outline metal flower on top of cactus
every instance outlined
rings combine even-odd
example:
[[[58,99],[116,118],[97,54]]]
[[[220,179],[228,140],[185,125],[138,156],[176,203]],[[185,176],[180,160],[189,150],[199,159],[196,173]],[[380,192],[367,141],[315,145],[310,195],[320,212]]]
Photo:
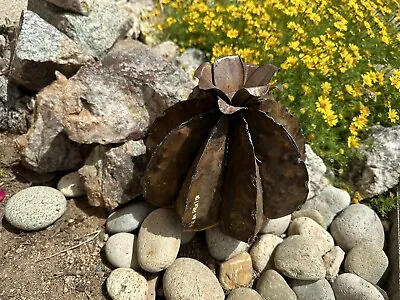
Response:
[[[272,99],[270,92],[274,87],[268,84],[278,68],[268,63],[260,67],[243,62],[239,56],[228,56],[216,60],[213,64],[204,63],[194,73],[200,82],[186,101],[180,102],[167,109],[162,116],[156,119],[150,128],[146,144],[148,154],[150,158],[143,180],[144,196],[151,203],[164,207],[175,206],[185,230],[196,231],[207,229],[218,224],[222,232],[237,239],[248,242],[252,240],[258,232],[266,218],[276,218],[289,214],[306,200],[308,192],[308,175],[304,162],[304,142],[299,123],[282,105]]]

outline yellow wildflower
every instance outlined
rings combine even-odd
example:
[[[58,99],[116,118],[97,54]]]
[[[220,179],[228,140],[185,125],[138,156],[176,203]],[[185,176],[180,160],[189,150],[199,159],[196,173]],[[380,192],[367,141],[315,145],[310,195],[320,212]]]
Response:
[[[349,149],[350,148],[359,148],[360,146],[360,139],[358,137],[354,136],[349,136],[347,141]]]
[[[239,35],[239,31],[235,29],[231,29],[229,30],[228,30],[226,34],[228,38],[232,39],[237,37]]]
[[[395,109],[389,108],[388,113],[388,119],[389,119],[391,123],[395,123],[399,120],[399,116],[396,110]]]

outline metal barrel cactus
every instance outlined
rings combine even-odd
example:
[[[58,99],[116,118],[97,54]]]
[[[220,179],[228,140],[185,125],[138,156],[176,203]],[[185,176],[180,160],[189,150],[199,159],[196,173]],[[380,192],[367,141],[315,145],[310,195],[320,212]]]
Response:
[[[143,180],[144,196],[148,201],[158,206],[167,207],[175,206],[185,230],[199,231],[219,225],[222,232],[237,239],[248,242],[252,240],[259,231],[265,219],[281,217],[295,210],[306,200],[308,192],[308,175],[304,160],[305,143],[302,136],[299,122],[280,104],[272,99],[270,92],[273,88],[269,83],[278,68],[269,64],[260,67],[243,62],[239,56],[228,56],[216,60],[213,64],[204,62],[194,73],[200,82],[186,101],[180,102],[167,109],[162,116],[156,119],[150,128],[146,144],[149,161]]]

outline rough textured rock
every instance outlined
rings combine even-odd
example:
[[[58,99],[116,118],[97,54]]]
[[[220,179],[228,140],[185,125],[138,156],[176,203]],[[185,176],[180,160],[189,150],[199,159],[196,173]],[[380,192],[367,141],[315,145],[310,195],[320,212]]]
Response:
[[[237,288],[233,290],[229,293],[229,295],[226,300],[245,300],[243,299],[250,300],[263,300],[263,298],[259,293],[254,290],[250,288],[246,288],[240,287],[242,288]]]
[[[294,292],[286,282],[284,278],[276,271],[271,269],[265,271],[257,282],[256,289],[265,300],[297,300],[296,294]]]
[[[327,169],[323,161],[319,156],[315,154],[310,145],[306,144],[305,147],[306,158],[305,163],[309,175],[308,188],[309,188],[308,199],[312,198],[319,193],[321,189],[325,187],[328,183],[327,179],[324,176],[327,170]]]
[[[378,246],[374,244],[368,243],[362,243],[352,248],[348,253],[345,260],[344,267],[345,272],[355,274],[373,284],[377,284],[387,270],[389,263],[388,259],[384,251]]]
[[[171,41],[165,41],[158,45],[152,48],[151,47],[151,52],[157,56],[162,58],[168,61],[171,61],[178,55],[179,51],[179,46],[173,42]]]
[[[365,242],[373,243],[382,249],[384,244],[384,232],[382,224],[376,213],[369,207],[363,204],[353,204],[347,208],[338,216],[335,219],[332,223],[330,229],[332,235],[337,245],[338,245],[346,252],[358,244]]]
[[[316,246],[314,240],[310,237],[303,235],[295,235],[287,238],[281,243],[277,247],[275,251],[274,262],[276,269],[286,276],[290,278],[302,280],[317,280],[325,278],[326,272],[325,266],[324,266],[320,249]]]
[[[26,133],[29,127],[31,110],[33,105],[33,98],[22,93],[13,83],[9,82],[8,78],[4,76],[0,76],[0,132],[6,131],[15,134],[19,134]]]
[[[178,258],[166,271],[163,278],[163,283],[164,293],[167,299],[172,300],[221,300],[225,299],[225,296],[221,286],[218,281],[218,280],[209,268],[200,262],[190,258]]]
[[[306,217],[300,217],[293,220],[290,225],[288,231],[289,236],[300,234],[298,235],[305,235],[310,237],[314,240],[316,247],[318,247],[321,253],[321,256],[331,250],[334,246],[334,241],[331,235],[321,226],[316,222],[310,218]]]
[[[369,135],[368,144],[361,146],[360,151],[365,157],[364,160],[360,161],[357,169],[358,171],[354,179],[355,186],[362,196],[366,198],[380,194],[387,191],[399,183],[400,175],[400,126],[395,126],[386,128],[382,126],[372,126],[369,131]]]
[[[1,2],[0,9],[0,26],[9,25],[16,25],[18,24],[21,13],[21,11],[27,8],[27,4],[28,0],[16,0],[10,1],[6,0]]]
[[[66,10],[73,12],[76,12],[87,16],[92,9],[94,2],[94,0],[46,0],[46,1],[51,3]]]
[[[87,48],[93,56],[99,59],[103,57],[107,51],[111,48],[118,38],[124,35],[129,28],[128,23],[129,16],[124,11],[120,10],[114,1],[102,0],[95,0],[91,10],[87,17],[79,14],[67,12],[63,9],[43,0],[28,0],[28,9],[34,11],[49,23],[65,34],[73,40],[81,44]]]
[[[102,144],[119,143],[142,137],[146,134],[149,124],[167,108],[182,99],[186,99],[195,84],[187,78],[187,74],[165,61],[149,54],[148,47],[136,41],[125,41],[117,45],[102,62],[82,67],[79,72],[68,80],[62,75],[58,75],[58,80],[40,92],[37,97],[36,112],[33,125],[21,142],[22,150],[22,160],[33,169],[43,172],[51,172],[56,170],[77,169],[83,165],[82,161],[86,154],[81,146],[71,141],[87,144],[96,143]]]
[[[302,205],[301,209],[314,209],[320,212],[324,218],[327,226],[329,226],[337,214],[350,205],[351,199],[350,195],[345,191],[336,187],[329,185],[324,188],[314,197],[309,199]]]
[[[127,202],[142,194],[142,189],[140,181],[147,162],[145,154],[146,150],[144,143],[141,141],[129,141],[120,146],[116,147],[99,145],[95,147],[85,162],[85,165],[78,170],[84,183],[88,198],[89,203],[94,206],[99,206],[104,207],[111,211],[118,206]]]
[[[144,221],[139,231],[137,244],[138,254],[138,260],[141,267],[145,270],[154,273],[165,269],[173,263],[177,256],[180,247],[181,231],[181,225],[174,211],[169,209],[159,208],[149,214]]]
[[[231,290],[243,286],[248,286],[251,282],[253,278],[254,271],[252,265],[252,261],[251,257],[248,252],[243,252],[228,260],[224,262],[220,265],[219,276],[219,280],[223,288],[227,290]]]
[[[286,232],[287,229],[291,220],[291,215],[287,215],[282,217],[273,219],[269,219],[265,220],[259,232],[265,234],[270,233],[279,236]]]
[[[335,294],[336,300],[384,300],[383,296],[372,284],[358,276],[354,274],[348,273],[340,274],[332,284],[332,288]]]
[[[345,253],[339,246],[336,246],[323,256],[323,261],[325,265],[326,269],[326,278],[329,282],[333,282],[334,280],[337,276],[339,272],[342,262],[344,261]]]
[[[335,300],[335,296],[330,284],[326,279],[322,279],[317,281],[310,281],[292,280],[290,283],[291,288],[292,288],[296,295],[298,300]]]
[[[207,57],[205,55],[201,50],[192,48],[187,48],[182,54],[177,57],[176,58],[177,64],[178,62],[181,66],[191,77],[194,76],[194,73],[198,66],[207,61]]]
[[[253,245],[250,251],[250,254],[252,258],[254,268],[257,272],[261,272],[265,269],[273,268],[273,253],[277,245],[278,245],[284,240],[276,235],[270,234],[266,234],[259,236]]]
[[[217,260],[221,261],[225,261],[229,259],[242,252],[246,251],[250,246],[246,243],[235,239],[222,233],[217,226],[211,229],[206,230],[206,240],[209,252],[210,252],[211,256]]]
[[[114,270],[113,270],[107,279],[106,283],[107,291],[112,300],[142,300],[146,298],[148,291],[148,285],[146,280],[144,276],[137,272],[132,269],[126,268],[119,268]]]
[[[28,10],[22,13],[19,31],[13,51],[10,68],[10,78],[19,85],[27,89],[34,91],[38,91],[49,84],[56,79],[55,72],[57,70],[69,77],[76,73],[79,68],[85,63],[93,61],[92,56],[81,46],[72,40],[41,18],[35,13]]]

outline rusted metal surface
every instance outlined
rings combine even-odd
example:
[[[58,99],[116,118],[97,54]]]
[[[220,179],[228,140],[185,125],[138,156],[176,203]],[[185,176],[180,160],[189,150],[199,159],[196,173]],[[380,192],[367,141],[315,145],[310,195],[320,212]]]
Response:
[[[307,187],[308,177],[304,162],[304,142],[299,123],[283,106],[270,98],[270,91],[275,87],[268,84],[278,68],[269,64],[259,67],[243,63],[239,56],[229,56],[216,60],[214,64],[203,63],[194,74],[199,78],[199,83],[187,101],[176,104],[165,112],[163,116],[156,120],[150,129],[147,144],[148,153],[151,158],[144,179],[145,198],[156,205],[167,206],[175,204],[185,230],[203,230],[219,223],[221,230],[226,234],[246,242],[252,240],[259,230],[265,218],[276,218],[290,213],[306,200],[308,191]]]

